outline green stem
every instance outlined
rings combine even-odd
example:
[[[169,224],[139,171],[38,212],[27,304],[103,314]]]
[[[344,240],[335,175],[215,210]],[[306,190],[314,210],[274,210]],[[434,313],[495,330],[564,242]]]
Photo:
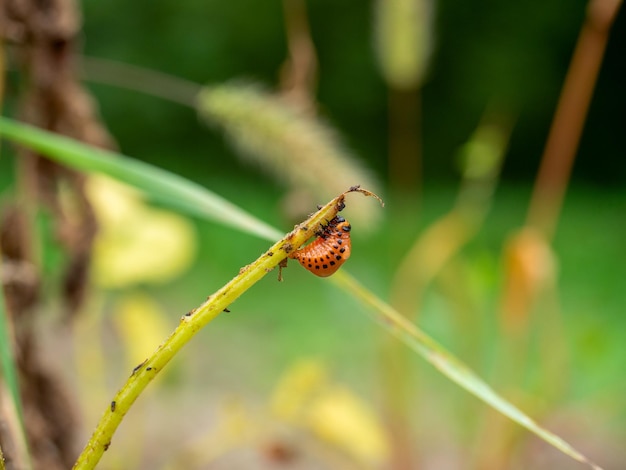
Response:
[[[148,359],[135,369],[125,384],[116,395],[110,405],[105,411],[91,438],[75,463],[74,470],[93,469],[109,446],[114,433],[125,415],[140,394],[182,347],[202,328],[215,318],[248,289],[283,261],[289,253],[303,244],[314,235],[319,226],[335,216],[345,197],[345,192],[330,202],[278,242],[251,264],[241,269],[239,274],[219,290],[212,295],[201,305],[183,316],[179,325],[167,340]]]

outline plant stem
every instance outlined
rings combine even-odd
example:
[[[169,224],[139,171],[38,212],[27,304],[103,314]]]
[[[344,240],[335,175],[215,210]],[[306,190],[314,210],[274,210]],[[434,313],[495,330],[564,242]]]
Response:
[[[551,238],[554,234],[585,121],[609,36],[609,32],[622,2],[621,0],[590,0],[588,7],[587,16],[580,33],[564,84],[549,134],[531,201],[527,224],[539,229],[547,238]]]
[[[202,328],[215,318],[248,289],[283,261],[289,254],[314,236],[320,225],[333,218],[344,204],[345,192],[327,204],[278,242],[251,264],[241,269],[238,275],[211,296],[201,305],[183,316],[179,325],[165,342],[145,361],[137,367],[106,409],[91,438],[74,465],[75,470],[93,469],[109,446],[114,433],[125,415],[140,394],[154,378],[186,343]],[[357,191],[367,194],[368,191],[352,188],[346,192]]]

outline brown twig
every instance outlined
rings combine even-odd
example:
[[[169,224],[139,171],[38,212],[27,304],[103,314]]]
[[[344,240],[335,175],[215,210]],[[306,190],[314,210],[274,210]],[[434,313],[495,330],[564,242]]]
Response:
[[[530,205],[527,223],[541,231],[547,238],[551,238],[554,234],[578,146],[608,39],[610,29],[621,5],[621,0],[591,0],[588,6],[587,15],[579,36],[558,104],[545,148]]]

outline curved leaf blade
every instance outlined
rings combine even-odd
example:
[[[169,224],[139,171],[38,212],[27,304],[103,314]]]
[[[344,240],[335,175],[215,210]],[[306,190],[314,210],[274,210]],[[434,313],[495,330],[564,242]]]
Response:
[[[216,221],[250,234],[269,240],[274,240],[281,237],[282,233],[227,200],[203,187],[182,177],[146,163],[109,151],[86,145],[74,140],[5,118],[0,116],[0,135],[40,152],[53,160],[80,171],[101,173],[131,185],[141,190],[150,198],[168,206],[177,208],[191,214]]]

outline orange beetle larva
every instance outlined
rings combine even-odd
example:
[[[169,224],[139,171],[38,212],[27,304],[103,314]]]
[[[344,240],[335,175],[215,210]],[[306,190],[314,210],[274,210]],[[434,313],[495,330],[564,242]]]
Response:
[[[290,258],[296,259],[306,269],[316,275],[322,277],[327,277],[335,273],[344,262],[350,257],[351,247],[350,233],[351,227],[350,223],[340,216],[336,216],[326,225],[318,236],[314,241],[302,248],[290,254]]]

